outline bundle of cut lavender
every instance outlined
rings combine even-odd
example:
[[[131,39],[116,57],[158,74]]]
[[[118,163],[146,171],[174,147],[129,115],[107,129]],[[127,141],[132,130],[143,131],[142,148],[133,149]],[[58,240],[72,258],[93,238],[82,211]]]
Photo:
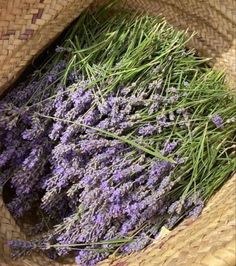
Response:
[[[235,169],[236,103],[235,94],[227,90],[224,84],[224,75],[208,68],[205,59],[198,58],[193,51],[186,49],[187,40],[184,32],[176,31],[160,18],[134,15],[124,12],[109,16],[109,8],[105,7],[93,14],[87,11],[73,24],[56,50],[28,79],[10,91],[0,102],[0,183],[5,194],[11,192],[11,197],[5,196],[5,201],[9,210],[20,224],[33,214],[36,222],[27,227],[27,233],[32,236],[30,241],[13,240],[9,243],[15,256],[24,255],[32,250],[44,250],[46,254],[52,258],[74,255],[79,265],[94,265],[114,252],[118,254],[127,254],[142,249],[158,237],[160,230],[163,226],[171,229],[186,217],[197,217],[208,199],[230,176]]]

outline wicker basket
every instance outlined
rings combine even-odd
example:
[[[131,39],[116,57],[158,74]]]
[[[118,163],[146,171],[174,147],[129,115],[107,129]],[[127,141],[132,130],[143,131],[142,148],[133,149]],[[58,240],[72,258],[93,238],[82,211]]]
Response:
[[[231,266],[236,265],[236,176],[235,174],[210,201],[198,220],[186,220],[168,235],[141,252],[115,260],[109,259],[98,265],[131,266],[152,266],[166,265],[181,266],[188,265]],[[79,15],[81,11],[93,2],[93,8],[97,6],[100,1],[86,0],[0,0],[0,94],[9,87],[21,73],[26,66],[74,19]],[[174,26],[191,31],[197,31],[198,35],[193,39],[190,45],[198,50],[201,55],[211,57],[214,67],[225,69],[227,73],[229,83],[235,90],[236,78],[236,63],[235,59],[236,53],[236,0],[129,0],[121,2],[120,8],[130,8],[134,10],[147,11],[152,14],[162,14]],[[6,240],[25,237],[8,212],[0,196],[0,266],[58,266],[62,264],[49,260],[40,254],[35,254],[17,261],[10,260],[9,251]],[[73,266],[73,262],[66,265]]]

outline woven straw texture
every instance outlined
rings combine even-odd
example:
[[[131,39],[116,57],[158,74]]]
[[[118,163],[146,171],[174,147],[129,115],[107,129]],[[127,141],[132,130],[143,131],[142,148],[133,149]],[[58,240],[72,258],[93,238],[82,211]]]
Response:
[[[150,246],[143,251],[117,260],[109,259],[99,264],[101,266],[111,265],[116,266],[158,266],[162,265],[169,266],[195,265],[210,266],[236,266],[236,176],[235,174],[210,201],[197,221],[186,220],[168,235]],[[36,56],[57,37],[59,33],[91,3],[95,7],[102,1],[84,0],[0,0],[0,94],[10,86],[32,60]],[[190,45],[195,48],[201,55],[213,58],[212,66],[226,70],[229,82],[232,88],[236,88],[236,0],[126,0],[120,5],[134,10],[147,11],[152,14],[162,14],[174,26],[181,29],[189,29],[189,33],[196,30],[199,34],[193,39]],[[35,254],[20,260],[14,261],[10,259],[6,241],[10,239],[23,238],[25,237],[5,207],[0,194],[0,266],[57,266],[62,265],[46,258],[41,254]],[[65,265],[74,265],[72,262]]]

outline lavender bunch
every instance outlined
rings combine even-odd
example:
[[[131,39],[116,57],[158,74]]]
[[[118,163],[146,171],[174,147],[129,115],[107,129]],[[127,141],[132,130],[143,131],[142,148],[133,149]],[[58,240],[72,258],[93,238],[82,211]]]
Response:
[[[196,58],[192,52],[185,49],[186,42],[183,32],[176,32],[162,20],[146,16],[132,16],[128,13],[117,14],[112,19],[103,12],[99,12],[91,16],[85,12],[67,34],[66,39],[42,68],[0,101],[0,185],[13,190],[13,197],[5,202],[13,216],[18,219],[25,218],[29,212],[34,212],[38,220],[34,229],[44,235],[41,241],[19,242],[10,243],[14,251],[23,254],[35,249],[40,249],[53,258],[73,254],[80,265],[94,265],[114,252],[121,254],[127,254],[142,249],[157,237],[162,225],[171,229],[185,217],[197,217],[208,199],[227,179],[235,168],[235,94],[225,91],[224,76],[207,69],[203,59]],[[78,27],[82,23],[86,26]]]

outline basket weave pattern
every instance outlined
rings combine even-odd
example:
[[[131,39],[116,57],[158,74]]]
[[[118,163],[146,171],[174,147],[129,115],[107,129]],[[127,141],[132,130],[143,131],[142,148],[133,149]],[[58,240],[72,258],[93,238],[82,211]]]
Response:
[[[0,67],[0,93],[2,91],[8,86],[17,78],[28,63],[59,34],[63,31],[65,27],[77,17],[93,0],[0,0]]]
[[[102,266],[112,265],[117,266],[158,266],[162,265],[169,266],[191,265],[228,266],[236,265],[236,174],[224,186],[210,201],[198,220],[187,220],[180,225],[167,236],[153,244],[143,251],[114,261],[110,259],[98,264]],[[85,8],[92,2],[94,7],[103,1],[83,0],[0,0],[0,94],[10,86],[30,62],[66,28],[81,12]],[[152,14],[162,14],[171,24],[180,29],[189,29],[189,33],[195,30],[199,34],[191,41],[190,46],[196,48],[201,55],[213,58],[212,63],[215,67],[226,70],[229,82],[232,88],[236,86],[236,0],[126,0],[120,5],[133,10],[146,11]],[[58,266],[62,264],[49,260],[41,254],[35,254],[20,260],[14,261],[10,259],[8,247],[6,241],[10,239],[26,238],[5,207],[0,194],[0,266]],[[73,266],[73,262],[67,265]]]

